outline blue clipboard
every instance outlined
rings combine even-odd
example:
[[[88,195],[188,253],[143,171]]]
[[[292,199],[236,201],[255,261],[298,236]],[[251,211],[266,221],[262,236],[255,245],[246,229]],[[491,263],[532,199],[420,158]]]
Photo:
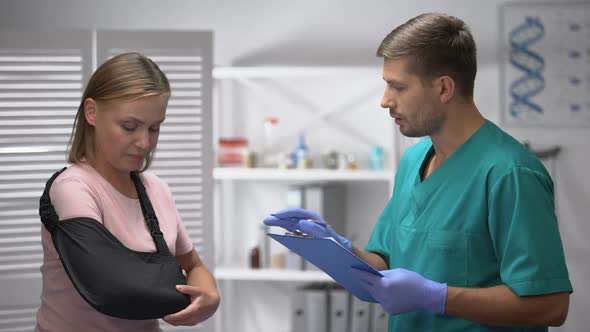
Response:
[[[351,270],[352,267],[372,273],[379,276],[383,276],[381,273],[349,251],[332,238],[316,238],[288,235],[270,234],[269,232],[269,236],[305,259],[326,273],[355,296],[361,300],[369,302],[377,302],[370,293],[366,291]]]

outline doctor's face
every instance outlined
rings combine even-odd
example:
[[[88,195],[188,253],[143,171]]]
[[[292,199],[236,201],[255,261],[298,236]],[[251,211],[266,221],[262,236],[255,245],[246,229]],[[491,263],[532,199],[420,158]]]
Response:
[[[103,103],[95,103],[96,110],[86,114],[88,123],[94,127],[94,162],[102,169],[108,172],[123,173],[140,170],[146,158],[156,147],[158,141],[160,126],[164,122],[168,99],[168,95],[154,95],[126,101],[114,101]]]
[[[438,98],[433,87],[427,82],[422,82],[418,76],[408,71],[408,58],[389,59],[385,57],[383,69],[383,78],[387,85],[381,103],[381,107],[389,109],[390,116],[395,119],[395,123],[399,126],[401,132],[404,136],[413,137],[429,136],[437,133],[442,126],[445,120],[445,115],[438,105]]]

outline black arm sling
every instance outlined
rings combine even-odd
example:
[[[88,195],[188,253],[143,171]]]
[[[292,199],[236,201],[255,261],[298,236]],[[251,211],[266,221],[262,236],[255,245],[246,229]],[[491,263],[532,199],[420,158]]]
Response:
[[[157,217],[149,200],[144,186],[136,173],[131,173],[138,194],[142,212],[157,249],[155,253],[133,251],[125,246],[102,224],[93,218],[81,217],[60,220],[53,207],[49,194],[52,183],[66,168],[57,172],[47,181],[45,189],[40,199],[39,213],[43,224],[51,235],[53,243],[70,280],[83,299],[99,312],[114,317],[137,320],[161,318],[166,315],[180,311],[190,305],[190,297],[175,290],[175,284],[186,284],[186,278],[175,258],[170,252],[160,229]]]

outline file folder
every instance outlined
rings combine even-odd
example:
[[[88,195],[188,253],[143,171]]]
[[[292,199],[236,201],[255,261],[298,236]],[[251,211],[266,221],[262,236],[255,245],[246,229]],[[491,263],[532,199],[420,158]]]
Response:
[[[329,317],[328,312],[328,303],[326,290],[322,288],[306,288],[304,291],[306,314],[306,328],[305,332],[326,332],[328,329],[328,321]]]
[[[328,323],[329,328],[328,332],[348,332],[349,320],[349,300],[350,294],[347,290],[340,288],[328,288],[328,299],[329,325]]]
[[[371,307],[371,327],[370,332],[387,332],[388,328],[388,314],[384,310],[381,305],[374,303],[370,305]]]
[[[363,301],[372,302],[377,302],[370,293],[365,290],[360,281],[351,271],[352,268],[360,269],[382,277],[382,274],[341,245],[332,238],[314,238],[289,235],[269,234],[268,235],[319,268],[335,280],[335,281],[348,290],[355,296]]]
[[[303,288],[297,289],[294,293],[291,299],[291,322],[292,324],[290,332],[327,332],[328,326],[328,318],[327,293],[323,287],[312,285]]]
[[[291,298],[291,322],[292,326],[289,332],[307,332],[307,310],[305,292],[301,289],[296,290]]]
[[[350,332],[365,332],[369,331],[370,323],[370,307],[372,304],[362,301],[352,296],[352,301],[351,305],[350,316],[351,321],[350,326]]]

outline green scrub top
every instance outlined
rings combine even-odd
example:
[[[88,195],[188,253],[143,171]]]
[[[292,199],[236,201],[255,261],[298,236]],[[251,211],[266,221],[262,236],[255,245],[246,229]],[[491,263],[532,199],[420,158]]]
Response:
[[[487,120],[484,125],[479,129],[428,177],[422,182],[421,170],[433,152],[431,138],[424,139],[409,149],[403,156],[396,175],[393,195],[376,224],[366,250],[380,254],[388,262],[391,269],[402,268],[414,271],[429,279],[456,287],[481,288],[505,284],[520,296],[536,295],[560,292],[572,292],[554,209],[553,183],[545,168],[535,155],[513,138]],[[547,331],[547,327],[513,328],[497,328],[455,317],[424,312],[412,312],[389,317],[389,331]]]

